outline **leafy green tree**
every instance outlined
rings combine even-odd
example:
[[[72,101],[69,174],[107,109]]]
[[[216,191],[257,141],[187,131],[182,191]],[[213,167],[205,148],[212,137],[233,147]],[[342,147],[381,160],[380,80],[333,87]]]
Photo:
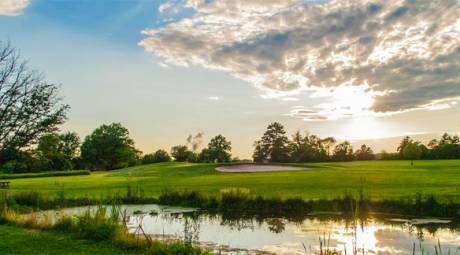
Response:
[[[303,136],[299,133],[301,132],[297,132],[293,135],[292,140],[289,144],[290,156],[290,161],[295,162],[303,162],[322,161],[327,159],[327,150],[324,146],[324,142],[325,141],[314,135],[307,135]]]
[[[375,155],[372,149],[366,145],[364,143],[355,153],[355,158],[358,160],[373,160],[375,159]]]
[[[27,67],[27,62],[21,60],[18,51],[9,45],[0,42],[0,155],[3,150],[16,150],[24,148],[36,142],[38,138],[47,133],[53,132],[57,130],[57,126],[64,123],[69,106],[61,103],[58,93],[58,87],[55,85],[44,80],[42,75],[38,72]],[[0,158],[0,165],[5,160],[4,158]]]
[[[163,150],[159,149],[161,150],[157,150],[155,153],[149,154],[144,155],[143,160],[143,164],[147,164],[165,162],[170,162],[171,160],[171,158],[167,151]]]
[[[210,141],[207,148],[203,150],[201,154],[203,155],[202,158],[207,162],[230,162],[231,160],[231,142],[227,141],[225,137],[221,135],[218,135],[213,138]]]
[[[436,159],[460,159],[460,141],[458,135],[451,135],[444,133],[440,140],[435,139],[431,140],[428,144],[428,148],[422,150],[422,154],[421,158]]]
[[[96,129],[91,134],[86,137],[81,147],[81,155],[84,162],[90,169],[97,170],[110,170],[130,166],[136,164],[137,159],[140,152],[134,147],[134,141],[130,138],[128,129],[117,123],[113,123],[109,125],[103,125]]]
[[[402,158],[400,156],[399,153],[391,153],[384,151],[382,151],[380,157],[383,160],[397,160]]]
[[[46,134],[40,137],[38,141],[38,145],[36,151],[41,162],[41,170],[69,170],[74,168],[74,161],[77,156],[77,154],[80,144],[79,136],[75,133],[69,132],[68,133],[60,134],[52,133]]]
[[[253,155],[254,161],[258,162],[262,161],[277,162],[287,162],[289,159],[289,150],[288,146],[289,144],[289,140],[283,127],[279,122],[275,122],[270,124],[264,134],[260,140],[255,142],[255,150]]]
[[[337,141],[336,140],[334,137],[327,137],[323,139],[321,141],[325,149],[326,149],[327,157],[330,158],[331,154],[331,149]]]
[[[266,150],[263,146],[262,142],[259,140],[254,142],[254,146],[253,161],[256,162],[261,162],[268,161],[268,150]]]
[[[339,144],[335,146],[333,153],[333,159],[337,161],[350,161],[354,159],[353,149],[351,145],[348,141],[346,141],[344,142]]]
[[[68,133],[61,134],[59,135],[60,141],[59,149],[64,155],[68,160],[72,160],[79,156],[79,150],[81,143],[80,138],[77,133],[73,132],[66,132]]]
[[[397,149],[397,151],[399,154],[401,159],[405,157],[403,157],[403,152],[405,148],[408,144],[412,143],[413,141],[409,136],[405,136],[407,137],[404,137]]]
[[[410,142],[405,145],[403,150],[402,151],[403,158],[406,159],[411,160],[411,166],[413,166],[413,161],[420,158],[422,154],[422,151],[419,143],[417,142]]]
[[[441,138],[438,144],[438,145],[453,144],[459,144],[460,142],[460,140],[458,136],[456,135],[452,135],[452,136],[447,133],[444,133]]]
[[[8,148],[0,152],[0,157],[4,163],[0,165],[0,172],[7,173],[16,173],[33,172],[40,171],[42,167],[42,162],[36,155],[35,151],[30,149],[21,149],[21,150],[13,148]]]
[[[43,135],[43,136],[39,138],[37,149],[37,152],[41,161],[41,170],[67,170],[72,169],[72,163],[70,159],[66,158],[60,147],[61,143],[60,135],[53,133]]]
[[[178,162],[186,162],[186,161],[190,162],[194,162],[195,160],[195,156],[193,152],[189,150],[187,146],[183,145],[178,145],[171,148],[171,155],[177,163]]]

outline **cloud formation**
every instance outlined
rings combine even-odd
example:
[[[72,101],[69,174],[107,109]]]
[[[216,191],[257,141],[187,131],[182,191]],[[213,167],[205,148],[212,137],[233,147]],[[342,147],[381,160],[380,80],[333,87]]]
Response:
[[[345,115],[360,112],[382,113],[386,114],[416,109],[429,109],[440,102],[445,105],[458,100],[460,95],[460,3],[456,0],[373,0],[296,1],[292,0],[189,0],[185,1],[174,1],[161,8],[188,8],[194,10],[194,16],[170,23],[162,28],[143,31],[146,37],[140,44],[148,51],[162,58],[165,63],[184,66],[195,65],[226,71],[253,84],[264,91],[266,97],[291,97],[305,91],[314,97],[320,94],[334,100],[322,105],[315,105],[307,111],[296,111],[317,120],[327,118],[333,114]],[[340,107],[343,111],[336,112]]]
[[[16,16],[22,14],[23,10],[29,5],[30,1],[28,0],[1,0],[0,3],[0,16]]]

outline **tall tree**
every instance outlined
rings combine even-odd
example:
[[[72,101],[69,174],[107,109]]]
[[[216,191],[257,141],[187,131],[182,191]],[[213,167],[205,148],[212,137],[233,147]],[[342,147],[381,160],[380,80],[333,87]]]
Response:
[[[408,144],[413,143],[413,141],[409,136],[405,136],[407,137],[404,137],[397,149],[398,154],[399,152],[400,158],[403,158],[403,152],[405,148]]]
[[[81,155],[83,160],[91,170],[110,170],[129,166],[135,164],[138,158],[140,152],[134,147],[134,141],[130,138],[128,129],[117,123],[113,123],[109,125],[103,125],[96,129],[91,134],[86,137],[81,147]]]
[[[143,164],[149,164],[154,163],[167,162],[171,161],[171,157],[169,155],[167,151],[160,149],[155,152],[156,153],[148,154],[144,155],[143,160]]]
[[[420,159],[422,152],[420,145],[418,142],[413,142],[411,141],[405,145],[403,150],[402,151],[403,158],[411,160],[411,166],[413,166],[414,162],[414,160],[419,159]]]
[[[355,152],[355,156],[357,160],[373,160],[375,159],[375,155],[372,149],[366,145],[364,144]]]
[[[59,135],[60,140],[59,149],[67,159],[71,160],[75,159],[78,155],[81,142],[80,143],[80,138],[77,133],[73,132],[67,132]]]
[[[354,159],[353,149],[350,143],[351,142],[346,141],[344,142],[339,144],[335,146],[334,150],[333,159],[339,161],[350,161]]]
[[[283,127],[279,122],[275,122],[270,124],[261,139],[255,143],[255,150],[253,156],[254,160],[262,161],[277,162],[287,162],[289,159],[289,147],[288,149],[289,140]]]
[[[321,139],[315,135],[311,135],[307,134],[304,136],[301,135],[300,132],[296,132],[292,138],[292,140],[289,145],[290,151],[290,155],[291,161],[296,162],[303,162],[322,161],[327,159],[327,151],[324,145],[324,139]]]
[[[47,82],[40,73],[27,67],[27,62],[21,60],[18,51],[9,44],[0,42],[0,153],[8,148],[19,149],[27,146],[37,141],[38,138],[44,134],[56,131],[58,125],[64,123],[69,106],[61,103],[61,99],[58,96],[58,87],[54,84]]]
[[[230,162],[231,160],[231,153],[230,155],[231,147],[231,142],[227,141],[225,137],[221,135],[218,135],[213,138],[210,141],[207,148],[203,150],[202,154],[207,154],[204,156],[205,160],[205,161],[212,162]]]
[[[51,133],[41,136],[38,141],[37,153],[41,161],[41,170],[68,170],[73,168],[72,165],[71,159],[66,157],[63,152],[61,144],[61,136],[55,133]]]
[[[331,149],[337,141],[336,140],[334,137],[327,137],[323,139],[322,140],[322,145],[323,143],[325,150],[326,148],[327,156],[330,157],[331,155]]]
[[[188,147],[184,145],[176,145],[178,146],[173,146],[171,149],[171,155],[174,159],[176,162],[180,162],[193,161],[194,153],[188,149]]]

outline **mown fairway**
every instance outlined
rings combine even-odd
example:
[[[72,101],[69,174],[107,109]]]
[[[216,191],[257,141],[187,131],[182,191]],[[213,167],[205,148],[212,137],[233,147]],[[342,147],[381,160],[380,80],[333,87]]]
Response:
[[[393,198],[398,198],[402,196],[412,196],[419,192],[426,194],[434,194],[442,198],[450,198],[460,201],[460,160],[447,160],[443,161],[416,161],[412,168],[409,161],[378,161],[335,163],[324,163],[302,164],[310,170],[300,171],[256,173],[222,173],[215,171],[215,165],[209,164],[165,163],[140,166],[108,172],[95,172],[88,176],[50,177],[11,180],[11,191],[32,190],[55,194],[63,191],[67,197],[81,197],[98,198],[102,196],[119,194],[124,195],[129,184],[135,188],[138,184],[146,196],[157,196],[166,189],[196,191],[213,195],[218,194],[221,190],[231,188],[242,188],[250,190],[250,194],[260,194],[265,196],[300,197],[307,199],[328,198],[335,198],[344,194],[345,190],[356,191],[363,187],[366,194],[374,199]]]

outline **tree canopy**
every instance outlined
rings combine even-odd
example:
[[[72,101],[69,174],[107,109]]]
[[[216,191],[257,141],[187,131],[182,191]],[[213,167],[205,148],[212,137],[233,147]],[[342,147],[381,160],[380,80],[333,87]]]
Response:
[[[230,162],[231,160],[231,142],[227,141],[225,137],[221,135],[216,135],[218,136],[213,137],[208,144],[208,147],[204,149],[201,153],[201,157],[202,161],[207,162],[216,162],[214,163]]]
[[[128,129],[117,123],[113,123],[109,125],[103,125],[96,129],[91,134],[86,137],[81,147],[81,155],[84,162],[90,169],[97,170],[110,170],[125,167],[136,164],[139,152],[134,145],[134,141],[130,138]]]
[[[45,81],[42,74],[29,68],[27,62],[21,60],[18,51],[9,44],[5,44],[0,41],[0,153],[7,149],[18,149],[26,147],[36,142],[38,138],[44,134],[55,132],[60,124],[64,123],[69,106],[61,103],[61,100],[58,95],[58,87],[54,84]]]
[[[276,162],[287,162],[289,159],[289,150],[288,146],[289,144],[289,140],[283,127],[279,122],[275,122],[270,124],[261,139],[255,142],[255,151],[253,155],[254,161],[259,162],[263,161]]]
[[[176,145],[178,146],[173,146],[171,149],[171,155],[174,159],[176,162],[180,162],[193,161],[194,156],[192,151],[190,151],[186,145]]]
[[[155,152],[156,153],[148,154],[144,155],[142,162],[144,164],[158,163],[163,162],[167,162],[171,161],[171,158],[167,151],[160,149]]]

